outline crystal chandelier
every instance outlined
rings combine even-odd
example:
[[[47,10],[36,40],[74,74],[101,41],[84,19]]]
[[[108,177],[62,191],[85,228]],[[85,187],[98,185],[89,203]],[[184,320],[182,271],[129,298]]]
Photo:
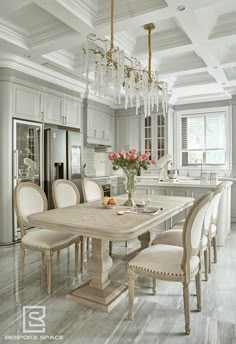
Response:
[[[145,116],[150,116],[152,110],[158,112],[159,98],[161,95],[162,101],[163,114],[167,112],[168,98],[168,90],[167,83],[162,81],[158,81],[158,71],[152,71],[152,58],[151,35],[152,31],[155,27],[153,23],[147,24],[143,28],[148,31],[148,67],[143,68],[140,62],[136,58],[126,56],[123,50],[114,46],[114,0],[111,0],[111,40],[103,39],[98,38],[95,34],[88,34],[86,48],[82,50],[86,57],[86,68],[87,84],[89,79],[90,57],[92,55],[95,63],[94,74],[94,78],[95,94],[106,97],[109,86],[113,89],[113,96],[115,101],[120,104],[122,92],[124,93],[125,101],[125,109],[136,106],[136,115],[143,104]]]

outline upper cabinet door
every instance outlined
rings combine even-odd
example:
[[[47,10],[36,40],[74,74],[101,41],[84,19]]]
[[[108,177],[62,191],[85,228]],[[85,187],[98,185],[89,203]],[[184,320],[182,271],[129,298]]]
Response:
[[[81,103],[77,101],[70,99],[65,99],[64,102],[66,121],[66,125],[71,127],[80,128],[82,132],[81,110]]]
[[[41,93],[40,91],[33,88],[31,88],[19,85],[14,84],[13,87],[13,110],[14,116],[27,119],[33,120],[42,121],[41,102]]]
[[[48,123],[57,124],[65,124],[65,114],[63,114],[63,99],[61,96],[51,93],[45,93],[44,96],[44,121]]]
[[[116,150],[120,150],[123,149],[127,150],[131,149],[135,149],[138,151],[142,150],[141,149],[141,117],[136,115],[132,116],[130,115],[126,116],[117,117],[116,120]]]

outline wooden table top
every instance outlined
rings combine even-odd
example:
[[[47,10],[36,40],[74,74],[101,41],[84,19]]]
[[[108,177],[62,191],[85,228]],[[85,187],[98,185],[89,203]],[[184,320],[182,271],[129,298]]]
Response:
[[[65,230],[83,236],[100,239],[121,241],[133,239],[153,228],[176,214],[189,207],[193,204],[195,199],[188,197],[164,196],[157,195],[150,196],[151,206],[165,208],[155,215],[147,214],[136,214],[126,213],[122,215],[117,215],[117,210],[126,210],[129,208],[122,206],[118,206],[112,209],[108,209],[104,208],[100,201],[79,204],[75,206],[51,210],[35,214],[28,216],[28,220],[32,226],[57,230]],[[128,197],[123,195],[116,198],[120,204]],[[139,197],[135,197],[136,202]]]

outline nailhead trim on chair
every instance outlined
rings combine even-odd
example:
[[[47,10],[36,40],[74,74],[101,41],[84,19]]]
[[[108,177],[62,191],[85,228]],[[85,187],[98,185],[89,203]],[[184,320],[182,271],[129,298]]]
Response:
[[[179,274],[169,273],[162,272],[149,269],[140,267],[135,265],[129,265],[128,263],[128,267],[135,268],[133,269],[138,269],[144,271],[152,273],[161,274],[159,275],[174,276],[180,277],[184,276],[184,271],[183,274]],[[197,272],[198,267],[194,270],[189,272],[191,273],[191,274],[195,272],[196,270]]]

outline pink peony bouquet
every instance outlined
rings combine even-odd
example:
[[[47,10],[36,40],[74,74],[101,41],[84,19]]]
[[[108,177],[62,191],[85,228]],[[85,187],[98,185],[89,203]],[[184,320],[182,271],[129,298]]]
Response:
[[[137,150],[133,149],[132,149],[127,152],[123,150],[117,153],[110,153],[108,156],[109,160],[112,160],[113,170],[117,170],[121,168],[125,171],[130,171],[137,172],[141,169],[147,170],[149,165],[153,164],[157,164],[155,159],[150,160],[150,153],[148,152],[142,154],[137,152]]]

